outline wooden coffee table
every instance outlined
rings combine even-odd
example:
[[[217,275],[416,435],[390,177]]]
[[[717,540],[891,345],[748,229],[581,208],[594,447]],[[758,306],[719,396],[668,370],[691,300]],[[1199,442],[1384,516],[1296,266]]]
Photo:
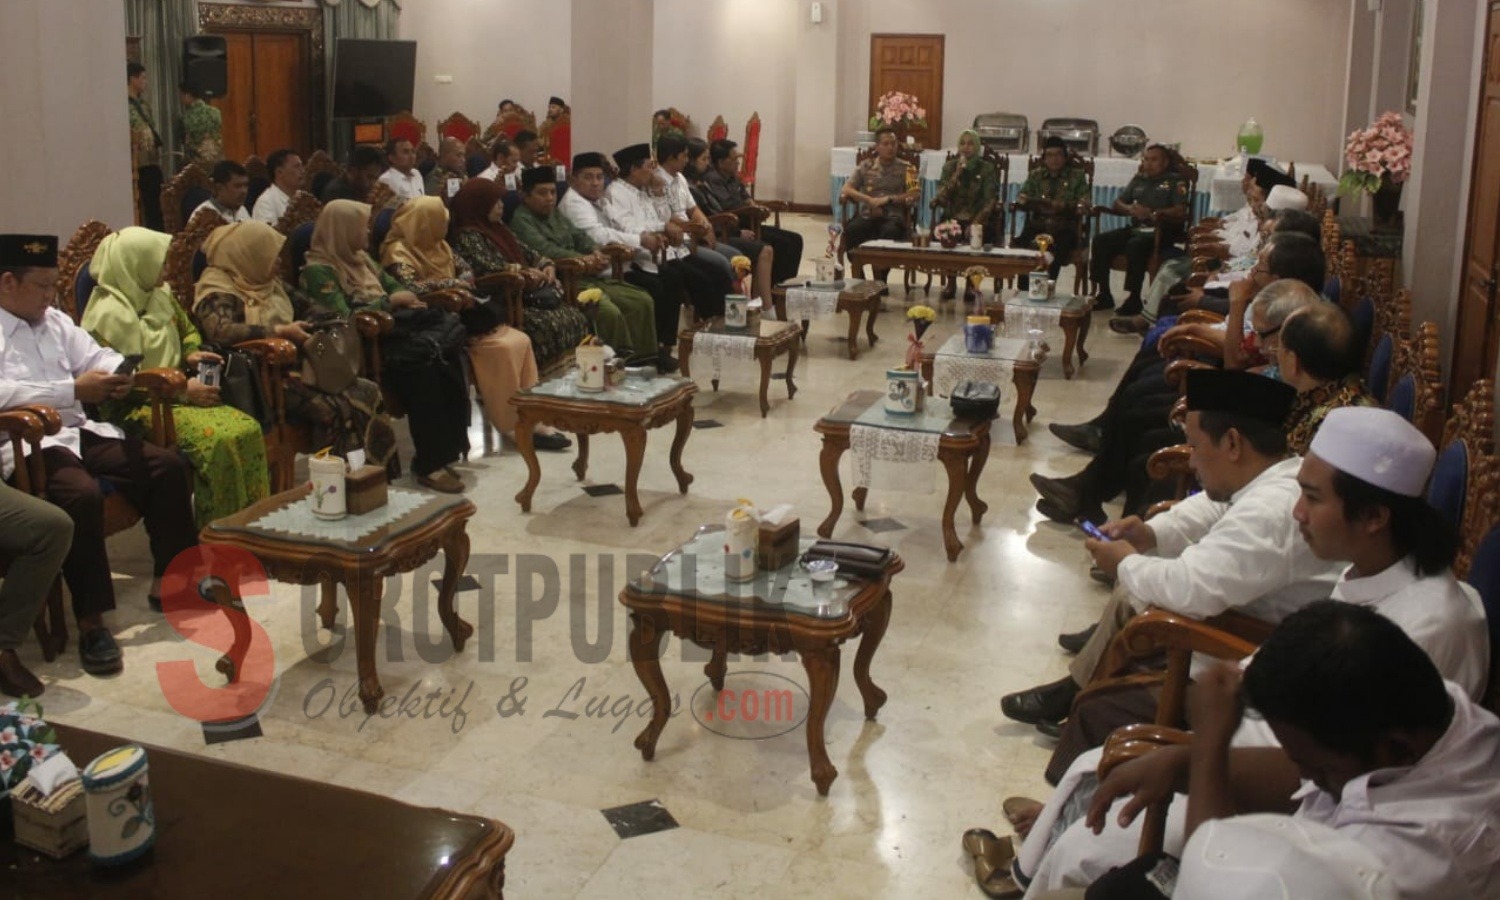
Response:
[[[1049,323],[1055,322],[1064,337],[1062,360],[1065,378],[1071,379],[1075,373],[1073,359],[1076,348],[1079,367],[1090,357],[1084,346],[1091,327],[1093,304],[1092,297],[1058,296],[1044,301],[1032,302],[1022,293],[1005,302],[989,302],[984,311],[998,328],[1005,323],[1008,308],[1013,317],[1018,314],[1024,317],[1033,314]]]
[[[995,248],[989,251],[974,250],[965,245],[949,249],[936,245],[917,247],[909,242],[878,240],[868,242],[847,252],[854,270],[861,272],[866,264],[875,269],[899,268],[955,276],[974,266],[984,267],[995,281],[1027,274],[1037,270],[1042,255],[1032,249]]]
[[[847,313],[849,317],[847,350],[849,359],[854,360],[858,358],[859,352],[857,344],[861,320],[864,320],[868,343],[872,349],[879,339],[875,332],[875,321],[880,311],[881,299],[889,291],[885,284],[875,281],[850,279],[842,282],[842,288],[838,289],[833,311],[837,313]],[[802,288],[816,291],[820,290],[804,280],[794,279],[773,287],[772,296],[778,319],[788,321],[786,295],[788,290]],[[809,328],[809,319],[800,319],[801,334],[804,344]]]
[[[376,670],[375,653],[385,577],[415,570],[442,550],[446,560],[438,600],[439,617],[456,650],[461,652],[474,628],[458,616],[453,606],[457,584],[469,559],[470,545],[465,522],[477,512],[474,504],[460,496],[390,488],[391,505],[364,515],[325,523],[312,515],[305,501],[311,486],[303,485],[259,502],[231,516],[211,522],[200,534],[201,544],[235,546],[257,557],[271,578],[292,584],[321,584],[322,592],[318,612],[323,628],[332,629],[337,615],[337,585],[343,584],[349,597],[354,630],[360,697],[366,712],[373,715],[383,694]]]
[[[818,420],[813,429],[824,437],[820,458],[821,474],[831,501],[831,511],[816,530],[821,537],[830,538],[841,514],[844,500],[839,471],[839,461],[850,445],[850,428],[854,424],[939,435],[938,459],[947,473],[948,491],[942,516],[942,528],[946,553],[950,562],[956,560],[963,547],[956,530],[954,516],[961,498],[966,498],[971,511],[973,524],[978,525],[989,507],[977,496],[977,484],[988,457],[990,445],[990,420],[954,419],[946,400],[935,398],[928,399],[925,410],[913,416],[888,415],[883,412],[884,392],[867,390],[853,393],[838,407]],[[856,486],[853,495],[857,509],[863,512],[867,489]]]
[[[793,377],[799,351],[800,330],[794,323],[762,319],[756,332],[728,330],[720,319],[716,319],[698,328],[683,330],[679,336],[679,362],[683,377],[690,378],[690,359],[696,342],[701,346],[709,341],[719,342],[734,354],[757,360],[760,367],[759,399],[762,418],[766,417],[770,408],[768,395],[772,372],[772,362],[777,356],[786,355],[788,360],[785,376],[789,400],[795,397],[797,390]],[[718,392],[720,380],[716,369],[712,382],[713,390]],[[699,340],[706,336],[708,340]]]
[[[0,869],[6,872],[4,896],[103,899],[156,897],[403,897],[442,900],[502,896],[506,855],[516,839],[513,831],[497,820],[405,804],[382,796],[146,744],[156,832],[153,850],[135,863],[106,870],[93,865],[83,850],[57,861],[7,840],[0,841]],[[61,747],[80,768],[100,754],[133,741],[50,721],[55,727]]]
[[[1010,369],[1010,379],[1016,390],[1012,419],[1013,430],[1018,444],[1023,443],[1029,434],[1028,423],[1038,414],[1033,402],[1041,365],[1045,357],[1038,358],[1027,353],[1029,342],[1019,339],[997,338],[990,354],[965,361],[983,366],[993,366],[993,372],[981,374],[981,379],[998,383],[1005,369]],[[934,367],[939,354],[963,355],[963,335],[953,335],[938,349],[924,352],[922,359],[922,373],[929,395],[948,392],[935,390]]]
[[[519,409],[515,437],[517,446],[528,467],[528,480],[515,498],[523,512],[531,512],[531,501],[542,474],[534,445],[534,428],[541,423],[575,434],[579,451],[572,468],[579,481],[585,479],[588,463],[590,434],[619,432],[626,451],[625,497],[628,523],[635,528],[643,514],[637,488],[649,431],[675,421],[676,429],[670,452],[670,464],[680,492],[685,494],[694,477],[682,467],[682,453],[691,432],[694,416],[692,398],[698,390],[688,378],[661,376],[645,379],[627,378],[623,384],[597,393],[579,391],[571,374],[561,376],[516,393],[509,401]]]
[[[713,655],[704,670],[716,692],[723,691],[729,653],[755,654],[797,652],[807,672],[810,696],[805,728],[812,779],[820,795],[825,795],[838,773],[828,754],[823,727],[838,686],[842,643],[863,633],[852,671],[862,696],[866,720],[873,720],[888,697],[870,678],[870,665],[885,633],[892,606],[891,579],[905,567],[901,559],[893,553],[878,580],[842,579],[832,587],[813,589],[794,562],[774,573],[762,573],[754,583],[727,585],[723,576],[723,526],[705,526],[692,540],[663,558],[652,571],[628,583],[619,596],[632,621],[629,650],[633,667],[652,700],[652,719],[633,743],[647,762],[653,759],[657,743],[673,703],[660,664],[664,635],[671,633],[712,650]],[[804,538],[803,551],[813,542]],[[690,557],[694,565],[682,565]]]

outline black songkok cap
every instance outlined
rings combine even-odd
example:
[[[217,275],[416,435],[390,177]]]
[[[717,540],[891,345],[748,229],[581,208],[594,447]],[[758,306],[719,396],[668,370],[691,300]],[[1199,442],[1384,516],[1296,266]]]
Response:
[[[0,267],[9,268],[56,268],[58,261],[58,239],[55,235],[0,234]]]
[[[1200,369],[1189,370],[1186,376],[1187,410],[1199,412],[1219,412],[1242,416],[1278,426],[1284,423],[1298,394],[1291,386],[1267,377],[1247,372]]]
[[[587,168],[599,168],[608,171],[609,167],[604,154],[596,152],[586,152],[577,154],[573,157],[571,171],[575,173]]]
[[[556,171],[554,167],[549,165],[539,165],[523,170],[521,178],[522,190],[529,191],[540,184],[556,184]]]
[[[565,107],[566,103],[561,98],[556,96],[549,97],[549,105],[555,105]]]
[[[649,159],[651,155],[651,146],[646,143],[635,144],[614,152],[613,157],[616,165],[622,172],[636,165]]]
[[[1045,141],[1043,145],[1043,150],[1055,148],[1066,150],[1068,149],[1067,144],[1062,138],[1055,135],[1050,135]]]

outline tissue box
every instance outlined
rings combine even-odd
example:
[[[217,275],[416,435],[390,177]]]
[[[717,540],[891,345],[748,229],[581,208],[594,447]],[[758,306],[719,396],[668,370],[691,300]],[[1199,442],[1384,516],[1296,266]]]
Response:
[[[80,780],[75,779],[56,790],[51,796],[44,797],[30,777],[22,780],[11,793],[15,842],[59,860],[89,844],[84,791]]]
[[[758,567],[767,570],[775,570],[795,560],[799,556],[800,519],[793,518],[780,524],[761,522],[759,526],[756,556]]]
[[[385,470],[379,466],[365,465],[349,473],[346,480],[347,496],[346,507],[349,514],[356,515],[367,513],[384,506],[388,504],[388,484]]]

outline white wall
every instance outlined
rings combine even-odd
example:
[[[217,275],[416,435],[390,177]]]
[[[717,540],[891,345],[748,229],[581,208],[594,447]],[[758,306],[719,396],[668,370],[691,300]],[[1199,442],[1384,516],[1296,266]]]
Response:
[[[1106,135],[1126,122],[1141,125],[1153,139],[1180,143],[1188,155],[1219,156],[1230,154],[1240,123],[1253,114],[1267,132],[1266,152],[1282,158],[1335,163],[1341,122],[1349,9],[1347,0],[1263,0],[1249,5],[1213,0],[989,0],[866,0],[843,4],[847,12],[840,33],[849,37],[837,134],[844,143],[868,116],[869,33],[945,33],[944,144],[953,143],[959,130],[981,112],[1004,111],[1027,114],[1034,130],[1048,116],[1096,118]]]
[[[573,152],[612,152],[625,146],[650,140],[654,46],[652,0],[575,0],[572,52],[573,83],[576,88],[573,100]]]
[[[86,219],[97,218],[116,229],[133,223],[126,79],[124,4],[82,0],[0,0],[0,120],[11,124],[0,155],[6,177],[0,179],[0,232],[55,233],[64,243]]]
[[[571,62],[572,0],[408,0],[403,4],[399,22],[400,39],[418,41],[414,98],[415,115],[426,122],[432,135],[440,121],[456,110],[488,126],[501,99],[510,98],[543,117],[549,97],[555,95],[571,100]],[[436,83],[437,76],[451,76],[451,83]]]

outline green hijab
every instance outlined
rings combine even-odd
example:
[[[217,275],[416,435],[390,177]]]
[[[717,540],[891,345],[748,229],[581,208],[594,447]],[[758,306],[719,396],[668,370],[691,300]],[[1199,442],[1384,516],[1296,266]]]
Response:
[[[169,235],[139,227],[128,227],[103,239],[90,262],[89,272],[96,282],[83,316],[82,327],[101,343],[125,355],[139,354],[144,356],[139,368],[179,368],[183,357],[182,336],[177,327],[178,305],[168,287],[159,283],[171,239]]]
[[[973,176],[977,176],[984,165],[990,161],[983,158],[983,144],[977,131],[969,127],[959,133],[959,142],[966,135],[973,136],[976,146],[976,153],[965,162],[963,167],[966,174]]]

